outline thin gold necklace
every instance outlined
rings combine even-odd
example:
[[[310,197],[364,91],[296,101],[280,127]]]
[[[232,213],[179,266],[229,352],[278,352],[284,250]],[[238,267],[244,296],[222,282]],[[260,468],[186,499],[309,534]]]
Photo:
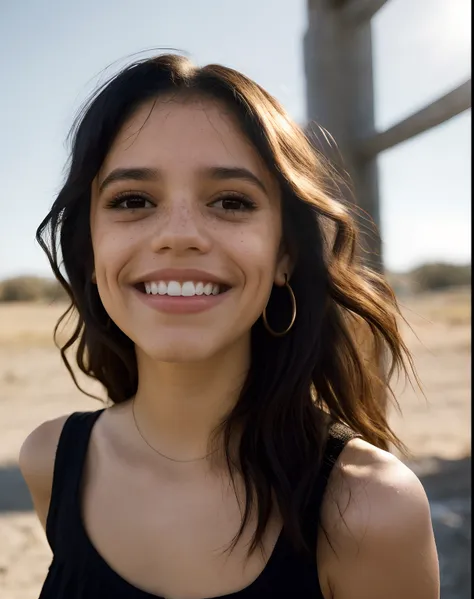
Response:
[[[148,446],[151,449],[156,453],[162,457],[173,462],[183,463],[187,463],[201,461],[206,459],[210,456],[217,452],[217,449],[213,451],[202,457],[184,460],[172,458],[162,453],[151,445],[144,436],[141,431],[139,427],[136,419],[135,410],[135,398],[133,398],[132,403],[132,413],[135,426],[139,434],[143,440]]]

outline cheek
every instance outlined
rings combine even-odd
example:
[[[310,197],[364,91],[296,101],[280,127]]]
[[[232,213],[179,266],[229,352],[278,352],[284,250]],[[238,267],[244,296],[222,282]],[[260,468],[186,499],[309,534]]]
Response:
[[[273,282],[277,261],[280,242],[279,228],[275,227],[263,226],[244,226],[234,235],[222,236],[222,244],[227,247],[229,255],[242,272],[247,284],[251,285],[253,289],[255,285],[262,285],[265,291]]]
[[[91,229],[92,243],[94,257],[94,261],[98,279],[110,282],[117,279],[118,274],[133,253],[133,249],[136,244],[134,235],[129,231],[126,233],[120,231],[120,227],[115,226],[111,227],[104,221],[98,220]]]

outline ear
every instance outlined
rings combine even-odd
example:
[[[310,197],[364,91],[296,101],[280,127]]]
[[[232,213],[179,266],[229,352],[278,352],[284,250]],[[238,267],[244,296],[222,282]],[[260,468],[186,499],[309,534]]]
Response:
[[[289,255],[286,251],[283,251],[279,257],[275,273],[274,281],[275,285],[280,286],[280,287],[284,286],[286,281],[290,279],[292,273],[293,267],[292,261]]]

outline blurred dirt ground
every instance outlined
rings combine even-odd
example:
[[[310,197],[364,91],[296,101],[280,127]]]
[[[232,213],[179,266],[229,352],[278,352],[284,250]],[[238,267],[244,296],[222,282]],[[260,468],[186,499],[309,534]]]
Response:
[[[402,298],[403,312],[413,330],[402,323],[405,338],[413,354],[426,397],[400,382],[394,385],[403,416],[392,410],[391,421],[395,430],[413,453],[409,465],[421,478],[430,500],[433,522],[439,551],[443,590],[441,599],[466,599],[470,597],[471,447],[470,355],[471,351],[470,308],[470,289]],[[43,532],[32,511],[31,501],[17,467],[17,457],[22,441],[33,428],[45,420],[77,410],[99,409],[99,402],[82,395],[72,383],[51,340],[51,331],[63,307],[28,304],[0,304],[0,598],[5,599],[37,599],[51,558]],[[87,389],[97,392],[98,388],[86,381]]]

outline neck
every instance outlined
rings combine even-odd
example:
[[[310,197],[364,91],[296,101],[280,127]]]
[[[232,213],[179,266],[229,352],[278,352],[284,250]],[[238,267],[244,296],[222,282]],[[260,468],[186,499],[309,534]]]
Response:
[[[216,450],[222,449],[221,445],[211,447],[210,442],[212,432],[232,409],[237,401],[249,367],[250,351],[250,340],[246,339],[235,345],[204,361],[189,363],[172,363],[156,362],[136,349],[139,377],[139,384],[134,401],[135,415],[140,431],[148,443],[160,453],[178,461],[192,460],[201,458]],[[222,453],[218,451],[218,462],[222,462]]]

